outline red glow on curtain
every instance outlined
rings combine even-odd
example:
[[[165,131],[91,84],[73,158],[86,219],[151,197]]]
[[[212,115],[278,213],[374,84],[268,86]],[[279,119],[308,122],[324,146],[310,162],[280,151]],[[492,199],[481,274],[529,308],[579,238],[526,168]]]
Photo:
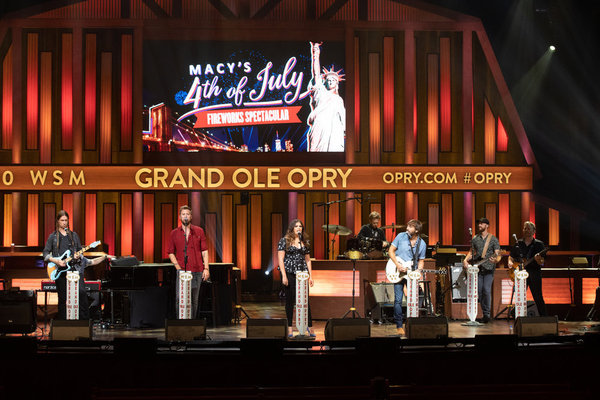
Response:
[[[278,243],[283,234],[284,229],[283,224],[283,215],[280,213],[273,213],[271,216],[271,241],[272,259],[271,263],[273,268],[273,279],[276,281],[281,278],[281,273],[278,269],[279,265],[278,254]]]
[[[359,38],[355,36],[354,41],[354,135],[355,151],[360,151],[360,105],[361,107],[360,98],[360,73],[359,66],[360,68],[359,49]]]
[[[510,244],[509,234],[510,222],[510,210],[509,193],[503,193],[499,194],[498,203],[499,225],[498,223],[498,238],[501,245],[505,246]]]
[[[498,231],[497,226],[498,228],[497,217],[497,205],[494,203],[486,203],[485,206],[485,217],[490,221],[489,228],[489,232],[494,235],[498,237]]]
[[[223,195],[221,198],[221,218],[222,224],[221,228],[222,234],[222,261],[225,263],[229,263],[233,262],[233,195]]]
[[[13,112],[13,90],[12,55],[12,44],[9,48],[3,61],[2,70],[2,149],[8,149],[12,148]]]
[[[261,258],[262,230],[262,196],[258,194],[250,195],[250,232],[252,240],[250,242],[250,247],[251,255],[250,253],[251,269],[261,269],[262,257]]]
[[[39,194],[28,194],[27,197],[28,201],[27,222],[27,246],[39,246],[39,227],[40,223],[39,218]]]
[[[38,80],[39,68],[38,33],[27,33],[27,76],[26,127],[27,131],[26,136],[27,139],[26,144],[26,149],[38,149],[38,138],[39,106],[39,78]],[[42,84],[45,82],[42,79]]]
[[[168,258],[167,248],[168,248],[170,238],[170,234],[173,229],[174,222],[173,219],[173,205],[170,203],[162,203],[161,206],[161,257],[164,259]]]
[[[369,53],[369,77],[368,75],[369,89],[369,164],[379,164],[381,160],[381,111],[380,88],[381,84],[379,66],[380,62],[378,53]]]
[[[530,202],[529,215],[529,221],[533,222],[535,224],[536,217],[535,208],[535,202],[533,201]]]
[[[384,203],[385,201],[385,225],[400,225],[400,223],[396,218],[396,193],[386,193]],[[391,242],[394,238],[395,230],[389,229],[385,231],[386,241]]]
[[[560,240],[559,221],[559,211],[555,209],[549,208],[548,223],[548,246],[555,246],[559,245]]]
[[[5,193],[4,196],[3,223],[3,247],[11,247],[12,241],[13,215],[12,208],[13,199],[11,193]]]
[[[405,217],[406,221],[413,219],[418,219],[418,195],[413,192],[405,192]]]
[[[485,100],[484,134],[484,160],[485,164],[495,164],[495,145],[496,141],[495,134],[495,127],[496,123],[495,118],[487,100]]]
[[[498,123],[497,136],[497,151],[501,151],[504,152],[508,151],[508,136],[503,124],[500,118],[498,118],[497,125]]]
[[[450,44],[450,38],[444,38],[440,38],[440,151],[452,151],[451,134],[451,107],[452,103],[451,94],[451,67]]]
[[[330,246],[330,253],[331,259],[335,260],[339,252],[339,245],[340,237],[331,233],[328,235]],[[340,210],[339,203],[335,203],[330,207],[329,222],[330,225],[339,225],[340,221]],[[328,194],[328,201],[339,201],[339,194]],[[331,241],[335,239],[335,243],[332,249],[331,247]]]
[[[132,194],[127,193],[123,193],[121,196],[121,236],[120,253],[123,255],[129,255],[133,254],[132,243],[133,210],[132,207],[133,205]]]
[[[413,95],[413,134],[412,149],[412,153],[416,153],[418,146],[418,124],[417,101],[417,94],[416,87],[415,87]],[[412,160],[411,158],[411,162],[412,164]]]
[[[74,225],[73,203],[73,194],[71,193],[64,193],[62,196],[62,209],[66,211],[68,213],[69,217],[69,225],[71,229]]]
[[[324,233],[321,227],[325,224],[324,217],[324,211],[322,206],[313,205],[313,222],[312,226],[313,248],[313,252],[314,258],[319,259],[325,259],[324,238]],[[305,221],[305,227],[307,224]]]
[[[62,38],[61,78],[61,120],[62,148],[65,150],[71,150],[73,147],[73,35],[70,33],[63,33]]]
[[[236,206],[236,254],[237,266],[240,270],[242,279],[247,279],[247,249],[248,245],[247,240],[248,231],[247,216],[247,205],[240,204]]]
[[[195,191],[190,193],[189,198],[189,202],[192,209],[192,223],[198,226],[202,226],[202,217],[201,200],[201,196],[199,191]],[[178,208],[177,213],[180,212]],[[185,194],[181,197],[184,198]]]
[[[84,150],[94,150],[96,146],[96,57],[96,34],[86,34],[85,39],[85,84],[84,88],[85,92],[84,105],[84,119],[85,131]]]
[[[177,196],[177,208],[176,212],[177,216],[177,226],[181,226],[181,221],[179,217],[179,211],[182,206],[187,205],[189,206],[190,204],[188,197],[188,194],[184,193],[178,193]],[[195,211],[192,207],[192,220],[196,214],[200,215],[201,213],[199,209]]]
[[[439,157],[439,64],[438,55],[434,54],[429,54],[427,58],[427,136],[428,164],[437,164]]]
[[[383,142],[384,140],[383,149],[385,151],[394,151],[394,126],[395,104],[394,59],[394,37],[384,37],[383,42]]]
[[[44,221],[43,219],[44,229],[44,241],[56,228],[56,221],[55,223],[56,215],[56,205],[53,203],[45,203],[43,207],[43,211],[44,215],[43,214]]]
[[[453,211],[452,202],[453,204],[452,194],[447,193],[443,193],[441,197],[442,239],[442,245],[453,245],[453,238],[452,234],[453,230]],[[432,244],[435,242],[431,241],[429,242]]]
[[[90,243],[97,240],[97,199],[95,193],[86,193],[85,196],[85,239],[86,243]],[[114,251],[114,248],[109,250]]]
[[[132,84],[133,60],[132,62],[133,52],[132,35],[128,34],[122,36],[121,65],[121,140],[120,145],[122,151],[128,151],[132,150]]]
[[[430,244],[436,244],[439,240],[440,234],[440,205],[437,203],[429,203],[428,206],[428,224],[427,229],[429,237],[428,239]]]
[[[103,206],[103,241],[108,247],[108,251],[114,254],[116,249],[116,204],[112,203],[105,203]]]
[[[100,163],[105,164],[110,164],[112,156],[111,140],[112,128],[112,113],[111,109],[112,97],[112,53],[104,52],[101,55],[101,77],[100,100]]]
[[[143,196],[143,258],[144,262],[154,262],[154,227],[155,223],[154,212],[154,194],[146,193]]]
[[[52,134],[52,53],[48,52],[41,52],[41,58],[40,79],[41,83],[40,92],[40,102],[41,106],[39,118],[40,128],[39,127],[40,143],[40,162],[43,164],[51,164]]]
[[[208,250],[208,257],[209,263],[217,262],[217,256],[216,258],[217,250],[217,217],[216,213],[206,213],[205,218],[205,233],[207,238]]]
[[[298,193],[297,198],[297,218],[304,223],[305,226],[307,226],[305,207],[306,198],[304,193]]]

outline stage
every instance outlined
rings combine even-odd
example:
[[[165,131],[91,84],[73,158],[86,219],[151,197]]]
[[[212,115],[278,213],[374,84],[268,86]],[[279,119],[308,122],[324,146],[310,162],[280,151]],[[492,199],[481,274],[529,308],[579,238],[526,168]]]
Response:
[[[600,352],[600,323],[591,321],[559,321],[559,336],[519,338],[514,334],[514,320],[501,319],[476,327],[463,326],[464,320],[449,320],[449,338],[423,340],[398,337],[394,323],[371,323],[371,337],[337,342],[325,341],[325,320],[314,321],[315,340],[246,339],[247,318],[236,324],[207,328],[207,340],[176,342],[165,340],[165,329],[136,329],[120,326],[102,328],[99,323],[94,323],[91,340],[57,341],[48,339],[49,326],[43,325],[31,336],[10,335],[0,339],[4,362],[0,366],[0,398],[28,397],[55,386],[48,398],[72,398],[111,399],[137,398],[180,399],[246,398],[339,399],[410,398],[446,399],[505,398],[583,399],[592,398],[596,390],[597,359]],[[242,305],[251,319],[275,319],[284,317],[284,305],[279,302],[248,302]],[[69,384],[56,384],[56,373],[38,373],[33,371],[70,371]]]
[[[448,337],[452,339],[474,339],[476,335],[514,335],[514,320],[504,318],[494,320],[476,327],[462,325],[468,320],[448,320]],[[111,341],[117,338],[153,338],[163,342],[165,338],[165,328],[130,328],[124,324],[117,324],[111,327],[110,324],[106,324],[106,328],[102,328],[101,323],[97,321],[93,324],[92,335],[92,340],[105,341]],[[240,323],[214,327],[207,325],[207,341],[232,342],[246,338],[246,329],[247,319],[243,318]],[[276,319],[285,318],[284,304],[279,302],[249,302],[242,306],[250,318],[257,319]],[[558,329],[560,337],[583,335],[588,332],[600,332],[600,322],[588,321],[558,321]],[[391,322],[381,323],[377,321],[371,323],[371,337],[398,337],[395,324]],[[315,344],[321,341],[325,341],[324,331],[327,320],[314,320],[313,323],[316,336]],[[38,318],[38,329],[34,335],[40,340],[49,340],[50,323],[45,324]],[[331,317],[341,318],[343,314]],[[294,325],[294,337],[297,333]]]

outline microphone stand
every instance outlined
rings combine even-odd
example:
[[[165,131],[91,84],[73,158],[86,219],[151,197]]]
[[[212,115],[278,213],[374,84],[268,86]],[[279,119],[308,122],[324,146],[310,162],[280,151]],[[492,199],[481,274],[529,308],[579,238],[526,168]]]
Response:
[[[326,202],[316,203],[317,206],[323,206],[325,215],[324,214],[326,228],[325,231],[324,252],[328,260],[330,257],[329,236],[328,238],[329,232],[329,212],[331,204],[339,203],[343,203],[352,200],[356,200],[362,203],[362,197],[353,197],[350,198],[339,200],[330,201]],[[332,241],[332,251],[334,250],[335,236],[336,232]]]

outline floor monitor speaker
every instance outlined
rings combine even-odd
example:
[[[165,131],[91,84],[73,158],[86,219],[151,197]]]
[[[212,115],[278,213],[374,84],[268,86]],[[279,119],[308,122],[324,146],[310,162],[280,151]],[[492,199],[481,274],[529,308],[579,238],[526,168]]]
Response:
[[[327,321],[325,328],[325,341],[333,341],[354,340],[360,337],[370,337],[371,331],[371,326],[369,320],[365,318],[350,318],[346,319],[340,318],[332,318]]]
[[[206,318],[200,319],[167,319],[165,322],[165,336],[167,341],[183,341],[202,340],[206,339]]]
[[[92,327],[89,320],[57,320],[55,319],[51,321],[50,340],[88,340],[92,339]]]
[[[251,318],[247,319],[246,332],[246,338],[279,338],[283,339],[287,337],[287,319],[260,319]]]
[[[518,337],[533,337],[551,335],[558,335],[558,320],[556,316],[539,316],[535,317],[518,317],[515,323],[515,332]]]
[[[422,317],[420,318],[407,318],[406,327],[406,334],[408,339],[434,339],[448,337],[448,322],[446,317]]]

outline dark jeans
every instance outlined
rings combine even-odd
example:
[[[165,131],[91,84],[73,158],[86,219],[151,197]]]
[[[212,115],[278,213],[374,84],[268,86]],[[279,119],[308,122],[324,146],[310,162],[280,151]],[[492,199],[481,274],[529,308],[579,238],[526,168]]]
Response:
[[[408,280],[404,279],[399,282],[394,284],[394,319],[396,323],[397,328],[401,328],[403,325],[403,317],[402,302],[404,294],[404,287]]]
[[[294,311],[294,307],[296,303],[296,278],[295,274],[290,273],[286,271],[286,275],[288,280],[288,286],[284,286],[285,293],[286,297],[285,307],[288,327],[291,327],[293,318]],[[310,303],[309,301],[308,310],[308,327],[312,327],[312,319],[311,312]]]
[[[67,284],[66,277],[66,272],[63,272],[55,282],[57,288],[58,298],[58,314],[57,319],[65,320],[66,318]],[[89,307],[87,295],[84,284],[83,274],[80,273],[79,288],[79,319],[84,320],[89,319]]]
[[[542,274],[541,269],[532,269],[527,271],[529,275],[527,279],[527,285],[530,290],[536,305],[541,316],[547,316],[546,306],[543,298],[542,291]]]
[[[484,316],[490,317],[492,298],[492,286],[494,277],[494,273],[493,272],[479,273],[478,278],[478,298],[481,305],[482,311]]]

